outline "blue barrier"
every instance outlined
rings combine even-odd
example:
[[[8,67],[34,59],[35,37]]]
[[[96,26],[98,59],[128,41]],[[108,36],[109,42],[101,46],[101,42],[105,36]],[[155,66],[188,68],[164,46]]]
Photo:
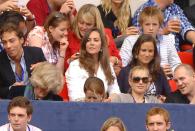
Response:
[[[101,126],[107,118],[113,116],[117,116],[121,118],[124,122],[127,127],[128,131],[145,131],[145,116],[148,109],[155,106],[165,107],[170,113],[171,116],[172,128],[175,131],[195,131],[195,106],[191,105],[187,105],[157,104],[128,104],[106,103],[73,103],[55,102],[37,101],[33,101],[34,112],[31,124],[41,128],[45,131],[99,131]],[[7,113],[6,109],[9,101],[0,101],[0,125],[1,125],[7,122]]]

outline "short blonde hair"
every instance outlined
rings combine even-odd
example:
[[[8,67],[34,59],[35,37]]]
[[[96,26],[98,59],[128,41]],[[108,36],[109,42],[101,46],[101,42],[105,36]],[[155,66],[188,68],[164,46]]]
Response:
[[[146,18],[153,17],[157,17],[158,21],[159,21],[159,25],[162,26],[164,18],[162,11],[157,7],[153,6],[149,7],[145,7],[141,13],[139,17],[139,23],[142,27],[142,25]]]
[[[146,126],[148,123],[149,117],[156,115],[164,116],[163,117],[165,122],[167,125],[170,121],[170,117],[169,112],[165,109],[161,107],[154,107],[150,109],[149,109],[146,115]]]
[[[104,32],[104,27],[101,17],[100,13],[97,7],[91,4],[85,4],[87,5],[83,5],[79,10],[73,22],[73,29],[76,35],[80,40],[83,37],[80,34],[78,27],[78,23],[80,20],[93,21],[95,22],[95,27],[99,29],[103,32]]]
[[[54,65],[47,62],[42,62],[40,63],[34,68],[32,72],[32,76],[30,77],[30,81],[32,85],[34,88],[38,87],[44,89],[48,89],[46,90],[51,91],[56,94],[60,92],[62,90],[63,86],[63,76],[61,71]]]
[[[101,131],[107,131],[108,128],[112,126],[117,127],[121,130],[119,131],[126,131],[126,128],[123,122],[120,118],[116,117],[111,117],[105,121],[101,129]]]

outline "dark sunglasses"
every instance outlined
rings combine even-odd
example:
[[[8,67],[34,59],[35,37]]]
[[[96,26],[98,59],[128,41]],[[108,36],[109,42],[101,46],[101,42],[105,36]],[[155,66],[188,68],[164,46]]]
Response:
[[[138,77],[133,77],[132,79],[134,83],[139,83],[141,79],[143,83],[148,83],[149,82],[149,78],[147,77],[142,77],[144,78]]]

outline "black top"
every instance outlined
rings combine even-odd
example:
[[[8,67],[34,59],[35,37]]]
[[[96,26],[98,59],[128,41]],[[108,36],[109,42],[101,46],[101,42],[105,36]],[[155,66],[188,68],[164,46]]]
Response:
[[[102,5],[100,5],[96,8],[98,8],[103,22],[105,28],[108,28],[112,30],[112,34],[115,39],[119,34],[120,36],[120,31],[116,26],[115,28],[114,23],[117,19],[117,18],[112,11],[112,9],[106,16],[106,12],[103,10]],[[130,20],[128,26],[131,26],[131,22]],[[130,15],[129,17],[131,17]]]
[[[9,92],[9,87],[16,82],[14,73],[11,66],[10,61],[8,58],[7,54],[5,50],[4,49],[1,53],[0,51],[0,98],[5,99],[7,99]],[[30,68],[32,64],[37,64],[35,63],[46,61],[46,60],[43,53],[41,48],[35,47],[23,47],[24,53],[24,58],[26,66],[26,70],[28,73],[28,77],[32,76],[31,75],[31,72]]]
[[[165,103],[178,103],[189,104],[190,102],[186,96],[182,94],[181,93],[178,89],[177,91],[176,91],[172,93],[166,98]]]
[[[169,95],[171,91],[170,92],[170,87],[165,75],[164,75],[163,71],[162,71],[158,73],[157,76],[156,81],[155,79],[154,84],[156,88],[156,95],[162,95],[167,96]],[[131,68],[130,65],[126,65],[128,66],[122,68],[118,76],[117,77],[118,84],[122,93],[128,93],[130,88],[128,81],[128,76]]]
[[[58,95],[54,94],[51,92],[50,92],[46,95],[48,96],[46,96],[41,100],[45,100],[58,101],[63,101],[62,97],[61,97]]]

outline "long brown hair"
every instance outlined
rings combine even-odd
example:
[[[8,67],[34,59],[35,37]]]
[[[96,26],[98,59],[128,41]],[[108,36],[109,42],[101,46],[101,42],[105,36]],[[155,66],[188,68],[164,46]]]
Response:
[[[95,72],[94,60],[91,54],[89,54],[86,50],[86,45],[88,41],[88,39],[91,33],[94,32],[94,31],[99,33],[101,40],[101,51],[99,52],[98,61],[100,62],[100,66],[101,66],[105,75],[109,85],[113,83],[114,81],[114,77],[111,72],[110,61],[109,62],[108,45],[106,40],[106,36],[104,35],[103,34],[101,30],[97,28],[92,28],[85,34],[81,42],[80,55],[79,59],[80,65],[83,68],[88,72],[89,76],[94,76]]]
[[[160,65],[160,57],[158,53],[158,51],[156,45],[156,40],[150,35],[144,34],[140,36],[139,37],[136,42],[134,46],[133,45],[132,54],[133,57],[131,62],[130,63],[130,67],[133,68],[135,66],[140,64],[140,63],[136,56],[139,54],[141,47],[144,44],[142,43],[148,42],[152,42],[154,47],[154,57],[148,65],[149,70],[152,76],[152,79],[153,81],[157,79],[157,75],[160,70],[161,70]]]

